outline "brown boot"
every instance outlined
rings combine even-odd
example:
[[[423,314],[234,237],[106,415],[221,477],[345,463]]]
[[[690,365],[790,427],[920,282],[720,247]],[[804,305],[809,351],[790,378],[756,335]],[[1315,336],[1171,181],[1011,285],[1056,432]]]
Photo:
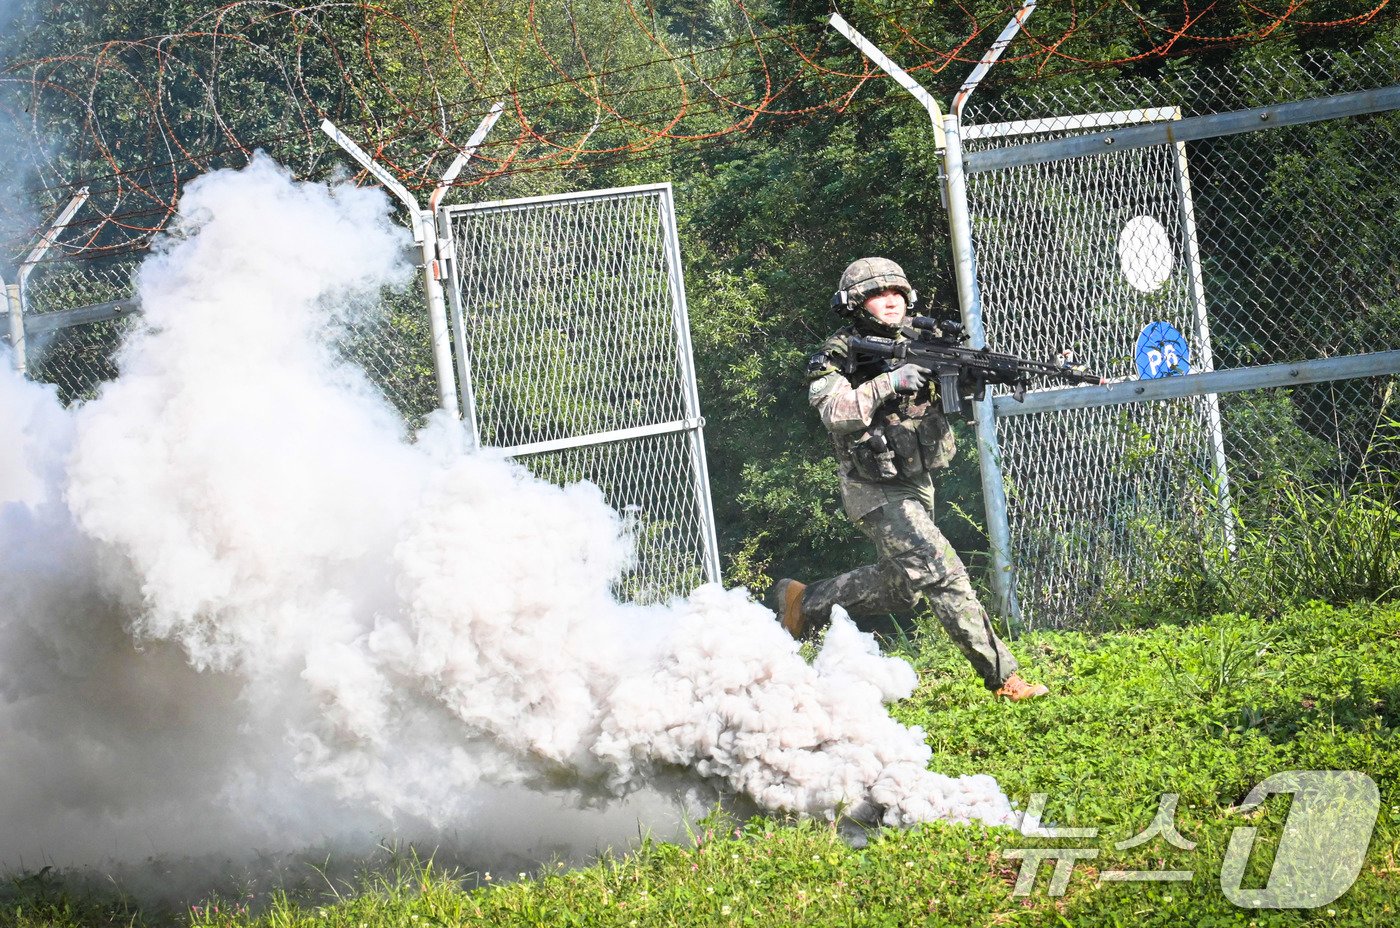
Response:
[[[807,619],[802,610],[802,597],[807,585],[789,578],[784,578],[777,581],[770,590],[767,597],[768,606],[773,609],[782,625],[794,639],[801,639],[807,629]]]
[[[994,692],[994,697],[1004,697],[1014,701],[1021,701],[1040,697],[1048,694],[1048,687],[1042,684],[1030,684],[1020,678],[1018,674],[1012,673],[1006,680],[1001,687]]]

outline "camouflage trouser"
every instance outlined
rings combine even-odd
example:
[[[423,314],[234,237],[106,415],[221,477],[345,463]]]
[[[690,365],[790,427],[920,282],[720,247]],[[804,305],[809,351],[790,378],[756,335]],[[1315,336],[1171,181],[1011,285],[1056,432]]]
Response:
[[[933,521],[931,511],[917,499],[892,501],[862,516],[855,524],[874,542],[880,561],[807,586],[802,602],[802,610],[819,624],[829,621],[831,606],[839,604],[862,626],[861,617],[911,612],[922,595],[952,640],[971,663],[989,689],[997,689],[1018,668],[1014,658],[993,631],[989,617],[973,591],[963,563]]]

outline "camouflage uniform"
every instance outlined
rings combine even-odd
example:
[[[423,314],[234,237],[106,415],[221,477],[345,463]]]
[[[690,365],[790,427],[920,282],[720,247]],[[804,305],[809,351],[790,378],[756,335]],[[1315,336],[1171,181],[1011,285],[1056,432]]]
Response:
[[[862,625],[861,618],[912,611],[921,595],[989,689],[998,689],[1017,668],[1017,662],[994,633],[989,617],[972,590],[965,566],[933,521],[934,490],[931,471],[948,466],[954,452],[952,432],[936,401],[936,380],[911,396],[896,394],[891,377],[882,367],[853,369],[847,362],[849,340],[862,331],[850,325],[831,336],[808,366],[809,398],[831,435],[840,469],[843,506],[847,515],[874,544],[880,561],[807,586],[802,598],[802,612],[826,623],[832,606],[839,603]],[[887,448],[881,462],[871,439]]]

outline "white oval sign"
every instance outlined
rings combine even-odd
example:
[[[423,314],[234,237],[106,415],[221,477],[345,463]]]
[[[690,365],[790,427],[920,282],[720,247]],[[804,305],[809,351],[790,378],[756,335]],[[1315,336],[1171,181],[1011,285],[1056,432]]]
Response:
[[[1142,292],[1150,292],[1159,289],[1171,276],[1174,256],[1167,232],[1161,223],[1152,217],[1143,215],[1130,220],[1121,231],[1118,241],[1118,253],[1123,274],[1132,286]]]

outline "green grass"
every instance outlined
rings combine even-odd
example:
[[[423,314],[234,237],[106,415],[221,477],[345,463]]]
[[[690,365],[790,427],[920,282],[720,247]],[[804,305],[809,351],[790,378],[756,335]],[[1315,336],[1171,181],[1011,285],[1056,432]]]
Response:
[[[1266,514],[1245,524],[1239,555],[1222,572],[1227,590],[1239,600],[1259,609],[1270,603],[1293,602],[1306,597],[1335,602],[1383,599],[1400,592],[1400,475],[1385,470],[1345,489],[1333,486],[1310,487],[1284,477],[1267,490],[1271,501]]]
[[[924,726],[935,754],[931,767],[946,773],[991,773],[1021,806],[1032,792],[1048,793],[1047,824],[1101,829],[1093,839],[1059,841],[1024,837],[1011,830],[941,824],[874,834],[857,850],[828,824],[760,819],[736,823],[717,815],[699,825],[693,844],[643,843],[639,850],[575,870],[557,866],[504,884],[498,875],[448,873],[409,856],[326,899],[265,896],[248,911],[246,902],[213,900],[179,912],[143,910],[119,896],[83,893],[52,873],[12,879],[0,898],[0,926],[137,925],[375,928],[439,925],[1133,925],[1380,925],[1400,921],[1400,738],[1400,604],[1332,607],[1313,603],[1268,620],[1228,613],[1188,625],[1104,634],[1036,633],[1015,645],[1029,676],[1049,683],[1053,698],[1018,706],[991,702],[947,640],[933,635],[907,644],[923,682],[912,698],[894,708],[900,719]],[[1220,866],[1232,829],[1249,824],[1276,838],[1287,810],[1283,796],[1248,815],[1232,808],[1261,780],[1289,769],[1345,769],[1366,771],[1380,787],[1383,808],[1364,869],[1352,890],[1330,906],[1310,911],[1249,911],[1232,906],[1217,886]],[[1050,863],[1029,898],[1012,896],[1019,861],[1006,856],[1011,849],[1049,846],[1098,847],[1098,859],[1077,863],[1063,898],[1046,895]],[[1157,841],[1123,852],[1113,846],[1149,825],[1163,791],[1180,794],[1176,826],[1198,846],[1188,853]],[[1191,883],[1098,884],[1100,869],[1194,870]],[[1263,885],[1270,861],[1267,849],[1251,862],[1251,886]]]
[[[1230,544],[1213,516],[1201,525],[1202,538],[1151,516],[1131,523],[1140,551],[1134,556],[1151,565],[1151,583],[1144,583],[1139,570],[1104,563],[1099,588],[1085,610],[1071,617],[1076,627],[1103,631],[1194,622],[1198,616],[1231,610],[1271,617],[1317,599],[1337,604],[1385,601],[1400,596],[1400,470],[1371,464],[1347,486],[1305,483],[1287,474],[1254,485],[1234,487],[1233,540]],[[1400,439],[1386,439],[1371,448],[1387,461],[1400,458]],[[1214,506],[1215,490],[1202,486],[1193,504],[1202,511]],[[1387,421],[1387,435],[1400,433],[1400,422]]]

